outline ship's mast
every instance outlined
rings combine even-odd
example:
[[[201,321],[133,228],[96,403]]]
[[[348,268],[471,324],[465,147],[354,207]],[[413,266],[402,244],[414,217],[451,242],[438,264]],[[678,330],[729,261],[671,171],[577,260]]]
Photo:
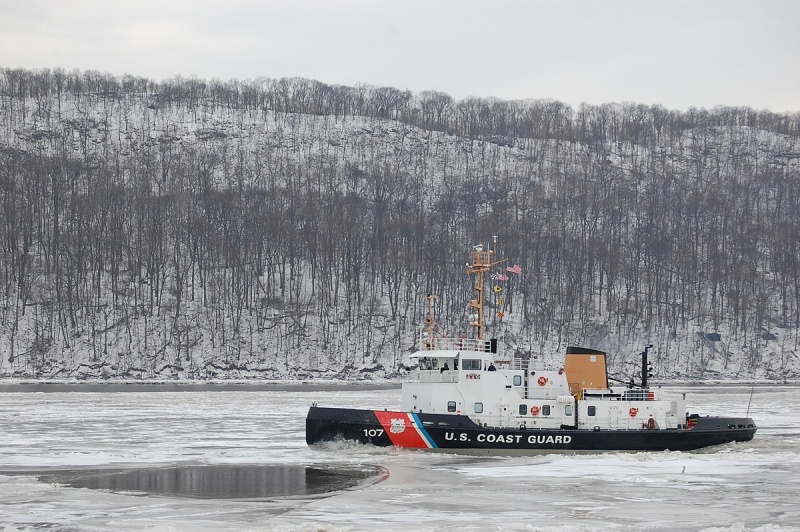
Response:
[[[484,273],[488,272],[494,266],[508,260],[493,261],[494,251],[490,250],[484,251],[484,245],[475,245],[472,251],[472,265],[468,264],[466,270],[468,275],[476,274],[476,280],[474,289],[478,296],[470,301],[470,308],[474,309],[475,313],[475,318],[470,320],[470,325],[475,329],[475,338],[479,339],[483,339],[484,324],[484,299],[483,295],[484,287]],[[494,240],[496,243],[496,236]]]

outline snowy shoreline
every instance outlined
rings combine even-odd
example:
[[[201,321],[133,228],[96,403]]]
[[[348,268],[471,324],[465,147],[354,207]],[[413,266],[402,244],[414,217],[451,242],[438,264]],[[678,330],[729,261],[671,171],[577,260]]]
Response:
[[[393,381],[373,382],[347,381],[318,381],[314,382],[302,381],[249,381],[245,380],[227,381],[178,381],[158,380],[138,381],[110,380],[106,381],[96,380],[87,381],[79,380],[62,380],[0,379],[0,393],[7,392],[62,392],[67,391],[96,392],[167,392],[186,391],[190,392],[207,391],[281,391],[300,392],[379,390],[399,388],[401,383]]]

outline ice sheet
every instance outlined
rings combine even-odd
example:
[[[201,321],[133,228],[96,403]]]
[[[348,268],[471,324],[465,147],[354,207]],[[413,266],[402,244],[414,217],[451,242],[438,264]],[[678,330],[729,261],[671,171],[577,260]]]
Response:
[[[0,475],[0,531],[6,525],[22,531],[46,529],[143,531],[268,530],[480,530],[570,531],[585,530],[800,530],[800,513],[796,508],[800,474],[799,386],[756,387],[749,413],[760,427],[754,441],[689,453],[600,453],[592,455],[549,455],[530,457],[475,457],[339,444],[310,448],[304,443],[304,416],[312,401],[327,406],[393,408],[399,405],[399,390],[162,392],[0,393],[0,471],[11,474]],[[326,496],[253,501],[203,500],[127,495],[52,485],[37,481],[34,471],[83,467],[146,467],[162,464],[375,464],[390,471],[387,481]],[[693,387],[687,398],[692,411],[736,415],[746,414],[751,388],[732,386]]]

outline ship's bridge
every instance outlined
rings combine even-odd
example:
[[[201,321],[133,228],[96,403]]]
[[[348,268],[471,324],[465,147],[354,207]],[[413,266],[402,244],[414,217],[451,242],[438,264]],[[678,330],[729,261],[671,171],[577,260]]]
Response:
[[[493,359],[497,349],[497,340],[488,340],[461,338],[436,338],[425,345],[428,349],[415,352],[410,358],[418,363],[420,382],[439,382],[454,383],[459,381],[462,372],[495,371],[495,367]]]

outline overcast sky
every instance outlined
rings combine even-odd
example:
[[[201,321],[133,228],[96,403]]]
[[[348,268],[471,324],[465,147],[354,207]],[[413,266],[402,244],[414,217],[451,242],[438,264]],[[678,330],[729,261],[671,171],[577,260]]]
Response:
[[[457,99],[473,96],[513,99],[556,99],[577,107],[580,103],[631,102],[663,105],[671,109],[732,105],[779,111],[800,111],[800,0],[209,0],[0,0],[0,67],[90,69],[119,75],[127,73],[160,81],[174,76],[247,80],[262,77],[306,77],[330,84],[390,86],[418,93],[424,90],[442,90]]]

